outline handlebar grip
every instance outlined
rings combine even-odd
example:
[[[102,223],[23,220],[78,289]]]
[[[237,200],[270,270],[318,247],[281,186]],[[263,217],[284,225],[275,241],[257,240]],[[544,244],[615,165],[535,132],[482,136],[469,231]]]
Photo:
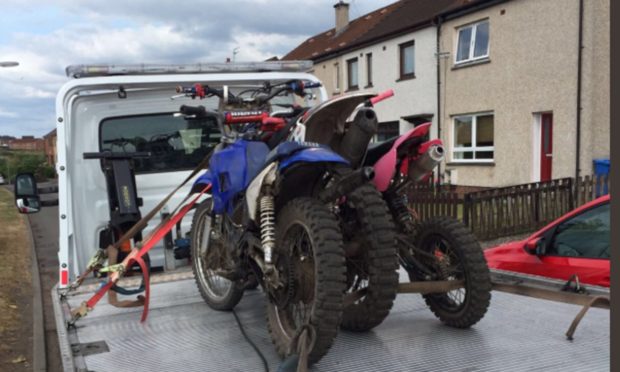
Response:
[[[370,102],[372,106],[373,106],[380,102],[393,96],[394,95],[394,91],[392,89],[388,89],[390,90],[385,91],[370,99]]]
[[[182,105],[179,110],[182,114],[186,115],[205,116],[207,111],[206,110],[204,106],[192,106]]]
[[[308,89],[313,88],[318,88],[322,86],[323,85],[319,82],[306,82],[308,83],[304,83],[304,88]]]

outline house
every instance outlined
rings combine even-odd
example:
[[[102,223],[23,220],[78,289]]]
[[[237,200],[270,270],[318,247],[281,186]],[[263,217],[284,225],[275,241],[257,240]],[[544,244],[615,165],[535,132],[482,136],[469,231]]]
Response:
[[[52,167],[56,165],[57,159],[57,152],[56,148],[57,136],[56,129],[54,129],[43,137],[44,141],[44,150],[47,164]]]
[[[441,15],[440,20],[440,54],[448,57],[440,59],[440,106],[444,109],[440,120],[441,137],[448,146],[447,162],[444,167],[454,184],[478,186],[501,186],[592,174],[592,159],[609,158],[610,104],[609,92],[610,52],[610,5],[608,0],[515,0],[511,1],[486,1],[468,9]]]
[[[395,89],[395,97],[377,106],[380,122],[379,140],[399,134],[422,122],[433,122],[431,137],[439,136],[445,143],[448,157],[438,168],[444,182],[473,187],[497,187],[593,174],[593,159],[609,159],[610,149],[610,1],[605,0],[402,0],[350,21],[348,19],[348,5],[340,1],[335,5],[336,27],[309,38],[282,59],[310,59],[314,61],[313,73],[323,80],[330,96],[352,91]]]
[[[14,139],[10,140],[8,144],[9,149],[14,150],[33,151],[38,152],[42,152],[44,148],[43,139],[39,138],[35,138],[34,136],[22,136],[22,139]]]
[[[7,148],[9,147],[9,143],[10,141],[15,139],[15,137],[11,136],[4,135],[0,135],[0,148]]]
[[[349,4],[340,1],[335,4],[335,27],[310,37],[282,58],[286,60],[310,59],[315,63],[311,72],[322,80],[330,96],[356,91],[381,92],[392,88],[395,93],[394,97],[379,104],[376,109],[380,123],[377,139],[383,140],[404,132],[421,123],[434,122],[431,136],[437,136],[437,76],[436,57],[437,33],[434,24],[435,15],[459,5],[464,0],[402,0],[349,21]]]

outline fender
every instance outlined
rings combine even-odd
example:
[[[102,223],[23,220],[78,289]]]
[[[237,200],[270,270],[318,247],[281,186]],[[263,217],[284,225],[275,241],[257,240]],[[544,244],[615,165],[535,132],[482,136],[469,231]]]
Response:
[[[397,156],[397,150],[399,146],[409,138],[426,135],[429,131],[431,123],[425,123],[410,130],[398,138],[388,152],[380,158],[374,166],[375,174],[373,181],[378,190],[382,192],[387,189],[396,172]]]
[[[345,124],[347,120],[358,106],[367,100],[377,95],[373,93],[353,93],[334,97],[308,110],[302,119],[305,126],[305,141],[317,142],[324,144],[329,144],[335,134],[342,135],[345,131]]]
[[[256,215],[259,195],[263,185],[273,184],[276,180],[278,173],[283,173],[290,165],[301,163],[335,163],[349,165],[348,161],[343,158],[326,147],[321,145],[295,142],[285,142],[272,151],[267,158],[267,165],[251,182],[246,191],[246,202],[250,219],[257,221],[259,217]]]

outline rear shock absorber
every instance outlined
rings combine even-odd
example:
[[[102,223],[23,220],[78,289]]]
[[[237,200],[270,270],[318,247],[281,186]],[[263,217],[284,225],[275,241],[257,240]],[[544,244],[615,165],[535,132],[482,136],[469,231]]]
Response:
[[[387,198],[390,209],[393,215],[396,222],[399,223],[406,232],[413,232],[413,219],[410,212],[408,208],[408,200],[407,195],[403,193],[400,195],[394,191],[390,191],[392,192],[388,192]]]
[[[275,205],[273,196],[269,195],[265,195],[260,198],[260,216],[261,240],[265,263],[272,264],[273,252],[275,244]]]

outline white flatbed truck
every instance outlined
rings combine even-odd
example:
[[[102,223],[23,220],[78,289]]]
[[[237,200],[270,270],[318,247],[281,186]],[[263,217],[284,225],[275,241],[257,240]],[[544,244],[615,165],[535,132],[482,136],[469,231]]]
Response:
[[[72,311],[94,293],[101,284],[93,277],[76,290],[66,294],[66,288],[82,271],[100,243],[96,241],[109,220],[104,177],[98,162],[82,158],[84,152],[102,150],[105,138],[119,141],[123,136],[115,131],[117,121],[140,116],[173,115],[188,98],[171,99],[175,86],[197,83],[256,83],[269,80],[297,79],[316,80],[315,76],[299,71],[292,71],[283,63],[281,71],[261,70],[260,63],[244,67],[232,66],[82,66],[70,73],[74,76],[59,92],[56,103],[58,143],[59,205],[59,283],[51,291],[64,371],[257,371],[263,369],[259,356],[243,336],[242,329],[257,346],[273,372],[277,369],[280,361],[271,343],[265,326],[264,295],[260,289],[248,290],[236,310],[241,325],[231,313],[214,311],[206,305],[197,291],[191,271],[162,244],[151,252],[152,267],[160,267],[164,271],[152,276],[150,313],[144,324],[139,321],[141,308],[116,308],[102,300],[96,308],[73,326],[68,326]],[[484,319],[467,331],[444,327],[427,308],[420,295],[399,295],[389,317],[378,327],[367,333],[340,332],[332,349],[320,362],[312,367],[312,371],[449,371],[524,370],[609,371],[609,310],[592,308],[584,319],[573,341],[568,341],[564,333],[581,306],[494,291],[490,307]],[[142,211],[148,211],[189,174],[189,170],[177,169],[163,159],[159,172],[136,172],[136,182],[139,195],[143,200]],[[186,154],[195,150],[192,140],[181,133]],[[170,203],[171,210],[190,189],[187,185]],[[328,97],[321,87],[315,96],[320,102]],[[190,218],[186,217],[181,234],[188,233]],[[597,289],[596,294],[608,294],[605,289]],[[139,283],[130,277],[126,282]],[[308,66],[296,66],[302,71]],[[403,273],[400,281],[407,281]]]

